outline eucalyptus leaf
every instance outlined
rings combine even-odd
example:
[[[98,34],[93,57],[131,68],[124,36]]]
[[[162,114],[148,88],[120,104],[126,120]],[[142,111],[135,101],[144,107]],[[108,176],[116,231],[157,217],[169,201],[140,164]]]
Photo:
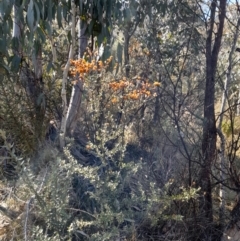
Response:
[[[1,1],[1,3],[2,3],[0,7],[1,7],[1,10],[0,10],[2,17],[3,15],[3,20],[6,21],[10,16],[12,10],[12,6],[13,6],[10,1]]]
[[[57,21],[59,28],[62,28],[63,27],[62,22],[62,7],[63,6],[59,5],[57,7]]]
[[[48,21],[44,21],[42,22],[43,24],[42,25],[45,31],[46,31],[49,36],[53,35],[52,34],[52,28],[50,24],[52,24]]]
[[[34,5],[33,0],[30,0],[28,7],[27,14],[27,24],[31,32],[32,30],[33,32],[34,22],[34,12],[33,7]]]
[[[54,69],[53,63],[51,62],[49,62],[47,66],[47,70],[48,74],[52,69]]]
[[[34,11],[36,18],[35,17],[35,22],[34,31],[35,31],[39,23],[40,19],[40,11],[38,6],[37,3],[34,3]]]
[[[14,55],[11,60],[11,69],[13,72],[17,72],[19,69],[21,61],[21,57],[17,55]]]
[[[67,21],[68,9],[66,5],[63,5],[62,11],[62,15],[65,20]]]
[[[101,1],[98,1],[97,9],[98,15],[98,21],[101,22],[102,22],[103,18],[102,20],[103,13],[103,9],[102,6]]]
[[[48,0],[48,13],[47,18],[49,22],[52,22],[53,17],[52,14],[52,9],[53,7],[52,0]]]
[[[39,27],[36,29],[36,33],[35,33],[37,37],[37,39],[38,37],[43,44],[46,40],[46,37],[44,32],[43,31],[41,27]]]
[[[0,38],[0,53],[5,55],[7,51],[6,45],[7,47],[7,42],[5,38]]]
[[[0,74],[8,74],[9,72],[9,68],[4,64],[0,62]]]
[[[17,37],[13,37],[11,43],[12,47],[14,50],[18,50],[19,48],[19,39]]]
[[[119,42],[117,48],[117,53],[118,63],[122,65],[123,57],[123,47]]]
[[[45,102],[45,97],[44,93],[42,93],[38,96],[37,101],[38,102],[36,102],[38,106],[42,103]]]
[[[95,21],[93,18],[90,22],[90,24],[88,24],[88,33],[91,34],[92,33],[95,22]]]
[[[71,31],[68,31],[67,36],[68,42],[71,43],[72,41]]]

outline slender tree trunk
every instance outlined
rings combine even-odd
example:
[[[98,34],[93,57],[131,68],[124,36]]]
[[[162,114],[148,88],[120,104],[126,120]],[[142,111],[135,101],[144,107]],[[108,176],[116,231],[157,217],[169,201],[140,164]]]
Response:
[[[218,126],[218,132],[221,142],[220,150],[219,155],[219,160],[220,180],[223,183],[225,179],[226,167],[227,164],[224,150],[225,148],[225,138],[223,134],[222,133],[222,124],[225,108],[226,103],[228,96],[228,87],[231,80],[232,69],[233,55],[235,51],[236,47],[237,40],[239,36],[240,18],[238,18],[236,29],[234,36],[233,42],[229,56],[228,61],[228,67],[225,80],[223,93],[222,96],[222,101],[220,111],[220,116]],[[219,214],[219,218],[222,228],[225,226],[225,191],[224,184],[223,186],[221,182],[220,184],[219,195],[221,202],[220,200]]]
[[[14,3],[13,10],[13,32],[12,37],[16,39],[18,41],[14,41],[18,43],[17,46],[14,46],[13,53],[19,57],[20,59],[21,57],[22,53],[22,47],[20,43],[20,40],[22,36],[22,23],[21,18],[20,20],[18,13],[19,9]],[[15,89],[15,93],[17,93],[19,88],[16,84],[14,88]],[[19,110],[21,108],[21,104],[19,102],[18,106]],[[20,77],[21,79],[21,76]]]
[[[129,48],[130,40],[132,36],[136,30],[137,26],[138,26],[138,22],[136,22],[134,26],[132,26],[132,22],[127,22],[124,31],[124,62],[126,77],[129,78],[130,76],[130,71],[131,69],[129,61],[130,59],[129,52]],[[117,114],[116,120],[116,124],[119,125],[121,121],[122,117],[123,110],[125,102],[123,98],[120,106],[120,110]],[[124,88],[122,91],[122,97],[124,94]]]
[[[129,58],[129,44],[131,36],[130,36],[129,32],[130,28],[128,26],[124,32],[124,40],[125,38],[124,45],[124,62],[126,74],[127,79],[128,78],[130,77],[130,73]]]
[[[237,116],[240,116],[240,85],[238,85],[238,95],[237,108]]]
[[[33,111],[32,115],[33,117],[32,122],[34,134],[35,145],[39,143],[43,136],[42,129],[45,111],[42,80],[42,51],[40,43],[35,42],[32,54],[32,62],[34,67],[34,71],[31,70],[24,60],[22,64],[20,71],[20,80],[21,84],[25,89],[30,100],[34,111]],[[19,12],[19,8],[16,3],[13,7],[14,20],[13,21],[13,38],[15,38],[15,45],[13,50],[14,54],[20,58],[22,58],[24,53],[23,47],[21,44],[21,40],[23,37],[23,17]],[[15,91],[18,92],[20,87],[16,85]],[[18,108],[20,109],[23,107],[19,104]]]
[[[67,122],[67,112],[68,114],[67,98],[66,94],[67,84],[68,73],[70,66],[70,62],[73,58],[75,46],[75,30],[76,12],[76,8],[75,1],[73,0],[71,2],[72,22],[71,34],[72,36],[72,42],[70,48],[68,59],[63,72],[62,89],[61,93],[62,99],[62,103],[63,111],[61,124],[60,135],[60,146],[62,149],[65,145],[66,128]]]
[[[45,137],[45,133],[43,132],[44,128],[43,127],[45,112],[45,98],[43,89],[42,70],[42,47],[41,43],[37,42],[35,42],[35,48],[33,52],[32,60],[34,68],[34,81],[33,86],[34,84],[33,100],[35,108],[35,127],[34,125],[35,130],[36,140],[36,144],[41,142],[44,137]]]
[[[204,110],[203,137],[202,140],[202,162],[200,178],[200,185],[202,193],[200,204],[201,211],[202,215],[202,224],[205,229],[205,235],[209,236],[208,230],[213,220],[212,199],[211,176],[211,171],[212,163],[216,157],[216,148],[217,132],[215,118],[215,110],[214,106],[215,102],[215,79],[218,57],[219,52],[221,44],[223,30],[226,10],[226,0],[220,0],[219,11],[219,22],[215,39],[213,37],[214,26],[215,22],[215,18],[217,7],[217,0],[212,0],[211,7],[211,12],[209,25],[207,34],[206,47],[206,83],[205,87]]]
[[[84,54],[84,53],[86,50],[88,43],[87,26],[87,22],[85,21],[79,20],[79,25],[78,23],[79,29],[78,38],[79,40],[79,56],[77,57],[82,58]]]
[[[13,10],[14,17],[13,20],[13,37],[18,39],[18,48],[15,47],[14,52],[16,54],[20,56],[21,56],[21,52],[22,48],[20,44],[20,39],[22,35],[22,24],[21,19],[20,19],[18,14],[17,14],[19,10],[19,9],[14,3]]]
[[[124,31],[124,62],[126,74],[126,77],[129,78],[130,76],[130,68],[131,70],[129,63],[129,48],[130,40],[132,36],[136,30],[139,23],[138,21],[132,26],[133,23],[131,22],[126,23],[126,25]]]
[[[83,88],[83,83],[81,79],[77,76],[76,77],[76,83],[73,85],[72,90],[69,106],[67,114],[67,122],[66,133],[69,134],[73,134],[74,130],[76,126],[79,115],[81,104]]]
[[[51,44],[52,56],[52,62],[54,65],[57,61],[57,53],[55,43],[53,37],[53,33],[52,35],[53,31],[52,26],[50,26],[51,28],[51,33],[50,40]]]
[[[226,166],[225,147],[225,138],[221,130],[222,129],[217,129],[218,134],[220,138],[221,142],[219,156],[219,163],[220,177],[220,181],[223,182],[225,181]],[[220,202],[219,209],[219,221],[221,229],[223,232],[225,225],[225,188],[223,184],[221,183],[220,182],[219,193]]]
[[[69,106],[67,114],[67,121],[66,126],[67,134],[71,134],[74,132],[80,112],[81,102],[82,98],[83,84],[82,79],[76,76],[76,78],[77,78],[73,87],[72,90]],[[87,28],[87,23],[88,22],[79,20],[79,37],[79,58],[82,58],[87,47],[88,42],[88,38],[86,30]]]
[[[226,102],[228,97],[228,87],[231,80],[232,67],[233,59],[233,55],[235,51],[238,37],[240,37],[239,36],[240,18],[238,18],[236,29],[236,31],[234,35],[233,43],[231,49],[228,60],[228,67],[226,75],[226,77],[224,85],[224,90],[223,90],[221,106],[220,111],[220,116],[219,121],[218,128],[221,128],[223,117],[224,116],[223,113],[225,109]]]

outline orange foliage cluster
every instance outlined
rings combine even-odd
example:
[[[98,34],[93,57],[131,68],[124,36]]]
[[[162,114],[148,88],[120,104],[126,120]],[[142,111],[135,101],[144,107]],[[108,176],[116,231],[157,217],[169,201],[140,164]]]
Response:
[[[77,60],[71,60],[70,64],[74,67],[70,69],[70,73],[68,73],[72,76],[76,76],[78,73],[80,77],[83,78],[85,74],[87,74],[92,71],[100,71],[104,68],[108,66],[109,66],[110,62],[111,62],[113,57],[111,55],[104,63],[101,61],[95,62],[97,61],[93,60],[90,62],[89,62],[85,59],[82,58]]]
[[[124,95],[125,99],[130,99],[135,100],[139,99],[140,95],[141,94],[139,90],[134,90],[130,93],[128,93],[125,97]]]
[[[160,86],[160,84],[159,82],[155,82],[152,84],[148,83],[148,81],[142,81],[141,80],[141,77],[137,77],[137,79],[139,82],[141,81],[138,87],[134,85],[131,81],[124,78],[123,79],[118,81],[114,80],[109,84],[110,89],[111,89],[115,92],[124,90],[125,91],[120,93],[122,93],[122,98],[125,100],[137,100],[142,96],[148,97],[152,96],[154,91],[150,91],[155,89],[155,88]],[[112,103],[116,103],[118,102],[118,98],[116,97],[117,93],[114,96],[111,101]]]
[[[142,96],[146,98],[154,95],[154,89],[160,86],[160,82],[155,82],[151,84],[145,79],[143,79],[139,76],[137,76],[131,80],[124,77],[120,80],[112,80],[109,84],[109,88],[114,92],[115,92],[113,97],[111,100],[112,104],[119,102],[120,99],[127,100],[137,100]],[[75,76],[78,74],[82,78],[87,74],[93,71],[98,72],[109,66],[110,62],[111,62],[113,58],[112,56],[103,63],[102,61],[98,61],[93,60],[90,62],[83,58],[76,60],[72,60],[71,63],[72,66],[70,70],[70,75]]]
[[[113,82],[109,84],[110,88],[114,90],[115,91],[123,89],[128,86],[129,86],[129,83],[123,80],[118,81],[120,82],[113,81]]]

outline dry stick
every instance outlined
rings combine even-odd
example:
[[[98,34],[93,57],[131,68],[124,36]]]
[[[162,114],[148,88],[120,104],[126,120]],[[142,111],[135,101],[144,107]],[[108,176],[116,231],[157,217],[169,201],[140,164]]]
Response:
[[[24,237],[25,241],[27,241],[28,240],[27,235],[27,229],[28,217],[30,212],[30,208],[29,208],[31,203],[34,201],[35,195],[33,195],[29,200],[26,205],[26,217],[24,225]],[[43,179],[39,188],[37,192],[39,194],[43,186],[43,184],[45,180],[47,173],[48,169],[46,169],[46,171],[44,175]]]
[[[220,163],[220,181],[221,179],[219,194],[220,199],[219,214],[219,218],[221,226],[224,227],[225,219],[225,188],[222,183],[225,179],[225,174],[224,170],[226,161],[225,160],[225,139],[224,135],[221,130],[222,129],[217,128],[217,132],[221,140],[220,151],[218,155],[219,155]]]

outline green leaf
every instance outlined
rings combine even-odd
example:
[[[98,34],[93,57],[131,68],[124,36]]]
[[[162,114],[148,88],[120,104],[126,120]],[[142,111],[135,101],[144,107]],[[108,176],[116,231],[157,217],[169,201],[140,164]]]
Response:
[[[45,9],[44,2],[40,1],[38,1],[33,4],[37,5],[40,15],[40,19],[44,19]]]
[[[6,54],[7,50],[7,42],[5,38],[3,39],[4,38],[0,38],[0,54],[1,52],[4,56]]]
[[[6,1],[1,1],[0,4],[0,12],[1,16],[4,16],[6,7]]]
[[[12,46],[12,47],[14,50],[18,50],[19,48],[19,39],[17,37],[13,37],[11,42]]]
[[[125,22],[127,22],[131,21],[131,12],[129,8],[125,8],[127,9],[124,9],[123,14]]]
[[[38,36],[36,37],[40,39],[40,42],[44,43],[46,41],[46,37],[44,32],[43,31],[41,27],[39,27],[36,29],[36,33],[34,33]]]
[[[52,4],[53,6],[52,1],[53,0],[48,0],[48,13],[47,18],[49,22],[52,22],[52,17],[53,19],[52,12],[53,8],[52,10],[53,7]]]
[[[19,69],[21,61],[21,57],[17,56],[19,55],[14,55],[11,60],[11,69],[13,72],[17,72]]]
[[[83,13],[83,1],[79,1],[80,3],[79,5],[80,15],[84,14]]]
[[[102,42],[103,44],[104,39],[104,35],[102,33],[98,35],[97,38],[97,45],[100,46],[101,44]]]
[[[64,6],[63,4],[62,13],[63,17],[67,22],[68,9],[65,4]]]
[[[103,13],[103,10],[101,2],[102,1],[98,1],[97,9],[98,13],[98,21],[101,22],[102,22],[103,18],[102,20]]]
[[[28,30],[27,30],[25,34],[26,37],[29,43],[29,48],[30,48],[33,42],[33,32]]]
[[[117,48],[117,53],[118,63],[121,64],[122,64],[123,49],[123,47],[119,42]]]
[[[42,103],[46,102],[45,101],[45,97],[44,93],[41,93],[38,97],[36,102],[38,106]]]
[[[104,48],[104,51],[102,56],[102,60],[104,60],[108,59],[111,55],[111,50],[110,45],[106,45]],[[112,64],[111,62],[110,66]]]
[[[73,42],[72,41],[71,31],[68,31],[67,38],[69,43]]]
[[[1,13],[0,15],[3,16],[3,20],[6,21],[9,17],[11,13],[13,5],[10,1],[1,1],[0,4],[0,13]]]
[[[40,52],[42,48],[42,45],[39,40],[35,40],[34,43],[33,53],[36,58],[38,57]]]
[[[64,27],[62,25],[62,7],[63,6],[59,5],[57,7],[57,21],[59,28],[60,28]]]
[[[52,69],[54,69],[53,63],[51,62],[49,62],[47,66],[47,69],[46,70],[48,74]]]
[[[9,21],[5,21],[5,25],[4,23],[2,27],[4,33],[6,34],[10,33],[11,30],[11,26],[9,26]]]
[[[109,1],[110,0],[107,1],[106,14],[108,21],[110,21],[112,16],[110,15],[112,15],[112,11],[113,5],[111,0]]]
[[[56,18],[57,8],[57,7],[54,3],[52,6],[52,18],[55,19]]]
[[[95,24],[95,20],[92,19],[90,23],[89,25],[88,23],[88,33],[91,34],[92,34],[94,25]]]
[[[49,34],[47,35],[50,35],[51,37],[52,33],[52,28],[49,21],[43,21],[42,24],[43,29]]]
[[[163,3],[161,7],[161,10],[160,13],[161,11],[161,15],[163,18],[166,14],[168,6],[166,2],[164,3]]]
[[[33,32],[34,22],[34,11],[33,7],[34,5],[33,0],[30,0],[30,2],[28,6],[27,15],[27,24],[31,32],[32,30]]]
[[[0,64],[0,74],[4,74],[4,75],[9,73],[9,69],[8,68],[5,64],[1,63]]]
[[[38,3],[34,3],[34,12],[36,16],[35,21],[34,31],[35,31],[39,23],[40,19],[40,13],[39,8],[37,4]]]

